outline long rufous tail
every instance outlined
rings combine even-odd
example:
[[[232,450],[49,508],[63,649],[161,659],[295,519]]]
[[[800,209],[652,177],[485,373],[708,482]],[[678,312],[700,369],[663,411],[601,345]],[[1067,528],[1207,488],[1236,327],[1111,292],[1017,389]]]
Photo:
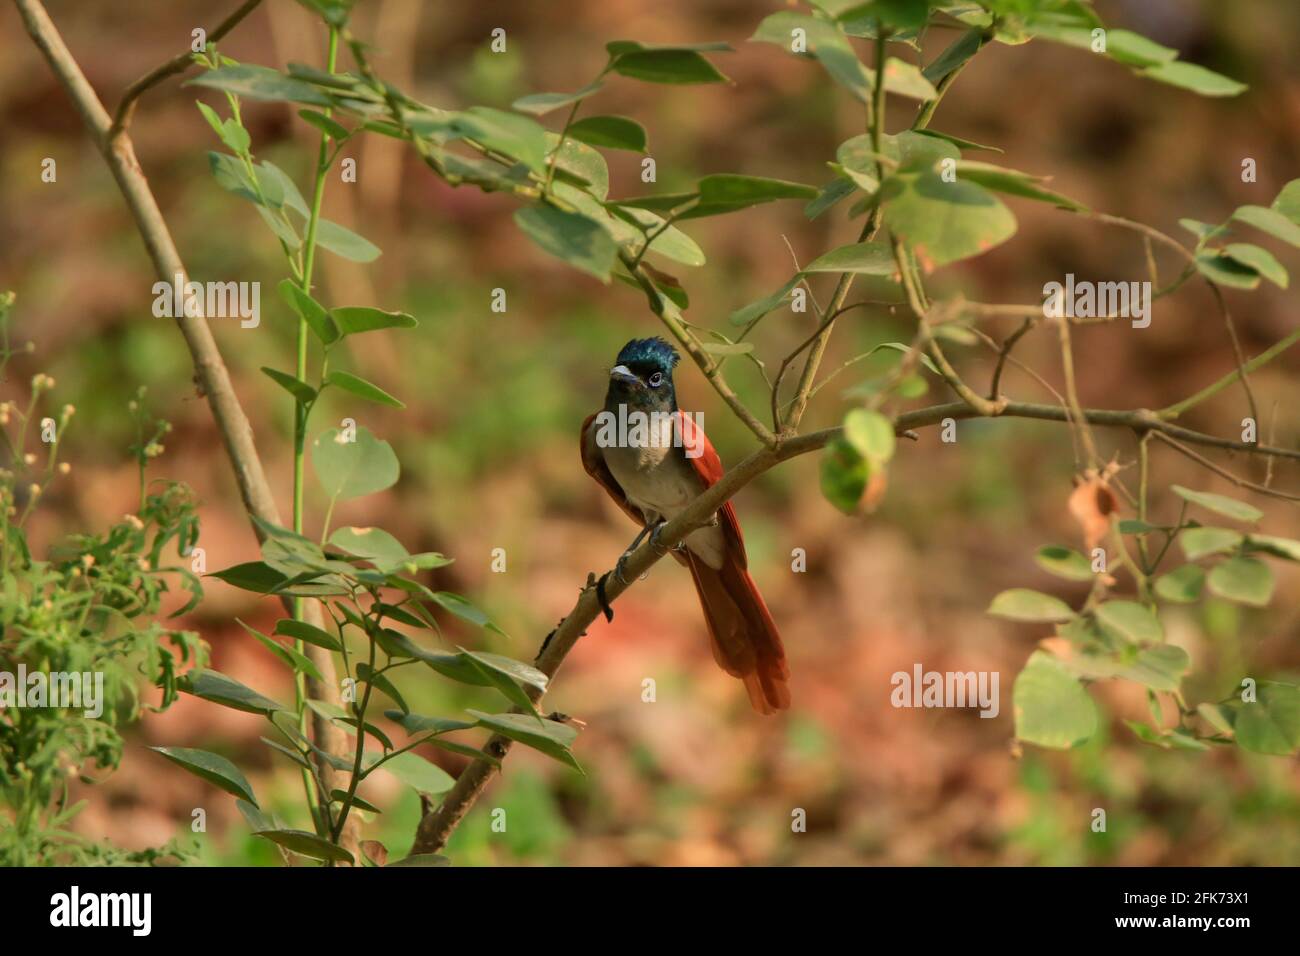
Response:
[[[789,672],[782,643],[775,624],[757,587],[740,559],[733,553],[728,554],[720,571],[710,567],[698,556],[687,550],[688,562],[709,630],[713,655],[718,664],[730,674],[743,680],[753,708],[760,713],[769,714],[789,708],[791,700],[788,684]]]

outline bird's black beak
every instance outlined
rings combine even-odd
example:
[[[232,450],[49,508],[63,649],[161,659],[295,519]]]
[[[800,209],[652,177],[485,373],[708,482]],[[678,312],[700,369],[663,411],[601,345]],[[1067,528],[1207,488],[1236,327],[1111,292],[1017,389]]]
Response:
[[[640,379],[624,365],[617,365],[611,369],[610,374],[611,383],[616,383],[628,385],[633,384],[639,384]]]

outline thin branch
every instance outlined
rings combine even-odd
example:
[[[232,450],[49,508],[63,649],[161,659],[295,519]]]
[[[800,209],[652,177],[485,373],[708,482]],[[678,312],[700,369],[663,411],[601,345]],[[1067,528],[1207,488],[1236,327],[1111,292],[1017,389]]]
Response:
[[[1256,370],[1287,350],[1300,341],[1300,329],[1297,329],[1268,349],[1210,385],[1191,396],[1165,408],[1156,413],[1161,419],[1172,420],[1217,394],[1239,379],[1242,373]]]
[[[1060,346],[1067,401],[1072,425],[1077,429],[1084,448],[1089,466],[1097,468],[1102,467],[1098,451],[1089,427],[1082,413],[1082,407],[1078,396],[1069,323],[1063,319],[1058,322]]]
[[[807,406],[817,373],[828,344],[835,318],[847,299],[854,277],[852,272],[844,272],[840,276],[831,299],[823,316],[830,316],[813,341],[798,382],[794,401],[784,421],[774,418],[773,427],[784,436],[797,430]],[[881,157],[885,117],[885,76],[887,32],[880,28],[876,41],[876,76],[870,120],[870,131],[873,153]],[[856,242],[861,243],[870,241],[879,229],[883,214],[881,204],[875,202]],[[876,168],[878,182],[884,182],[884,169],[882,162],[877,158]],[[774,410],[778,407],[780,397],[774,393],[772,403]]]
[[[705,350],[699,340],[665,304],[666,299],[633,256],[625,251],[619,251],[620,259],[632,277],[646,294],[650,308],[668,328],[697,365],[715,390],[728,406],[747,426],[764,445],[771,446],[775,441],[775,436],[744,404],[723,378],[720,364]]]
[[[188,281],[188,274],[162,214],[139,165],[130,137],[122,129],[110,137],[113,122],[39,0],[14,0],[26,29],[75,105],[118,184],[159,278],[167,283]],[[282,521],[254,443],[251,426],[234,390],[228,372],[206,320],[181,312],[176,321],[190,351],[198,383],[207,399],[235,474],[241,497],[248,514],[278,527]],[[325,680],[308,682],[313,698],[338,702],[333,658],[328,650],[311,645],[305,649]],[[346,751],[345,735],[325,718],[318,718],[313,727],[319,748],[335,755]],[[355,851],[359,839],[354,825],[344,834],[344,845]],[[307,622],[321,624],[319,603],[311,602]],[[321,769],[327,783],[332,780],[333,769],[323,765]],[[254,531],[261,538],[261,530],[254,525]]]
[[[836,427],[788,438],[775,448],[763,447],[751,454],[688,505],[677,517],[663,526],[657,542],[648,540],[629,555],[623,566],[623,578],[633,583],[694,530],[707,525],[718,508],[760,475],[784,461],[818,450],[842,435],[842,428]],[[436,853],[444,847],[454,830],[482,794],[513,742],[497,734],[483,748],[493,760],[479,758],[468,764],[436,810],[426,814],[419,824],[412,853]],[[1091,424],[1155,432],[1208,446],[1300,460],[1300,452],[1235,442],[1192,431],[1157,419],[1150,411],[1082,409],[1082,417]],[[535,665],[550,677],[554,677],[572,648],[602,612],[595,582],[599,580],[593,572],[571,611],[545,639]],[[940,423],[944,418],[967,419],[981,416],[964,401],[933,406],[900,414],[894,419],[895,433],[902,435],[913,429]],[[1054,406],[1009,401],[996,418],[1024,418],[1068,422],[1066,409]],[[605,597],[610,606],[629,587],[611,570],[603,575]],[[535,704],[543,693],[531,687],[527,691]]]
[[[1034,323],[1034,317],[1026,317],[1016,331],[1006,338],[998,350],[998,357],[991,379],[989,394],[990,400],[997,400],[1000,396],[1000,383],[1004,367],[1010,357],[1011,352],[1022,337],[1027,333]]]
[[[118,106],[108,135],[112,138],[126,130],[130,123],[138,100],[147,91],[170,77],[184,72],[194,65],[193,52],[187,50],[162,64],[132,83],[125,92]],[[255,9],[259,6],[262,0],[248,0],[207,35],[206,44],[215,43],[224,37]]]
[[[1154,430],[1153,435],[1187,457],[1229,481],[1238,487],[1245,488],[1266,496],[1291,501],[1300,501],[1300,495],[1279,491],[1240,477],[1213,462],[1169,435]]]

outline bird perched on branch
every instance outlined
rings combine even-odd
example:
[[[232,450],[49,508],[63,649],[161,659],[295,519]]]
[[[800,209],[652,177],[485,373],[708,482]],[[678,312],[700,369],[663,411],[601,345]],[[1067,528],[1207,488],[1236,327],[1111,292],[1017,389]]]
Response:
[[[630,340],[621,350],[611,371],[604,409],[583,421],[580,450],[584,468],[643,530],[620,559],[615,573],[622,579],[625,559],[649,533],[656,542],[663,524],[680,514],[696,497],[723,477],[721,460],[698,423],[678,407],[672,378],[679,354],[662,338]],[[732,504],[728,501],[715,513],[710,524],[690,532],[672,554],[690,570],[709,631],[714,658],[725,671],[743,680],[754,709],[767,715],[789,707],[788,668],[778,630],[749,572],[742,535]]]

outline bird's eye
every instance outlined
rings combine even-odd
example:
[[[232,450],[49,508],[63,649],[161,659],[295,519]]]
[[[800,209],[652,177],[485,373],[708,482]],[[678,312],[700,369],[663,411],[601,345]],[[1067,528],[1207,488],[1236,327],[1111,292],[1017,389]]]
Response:
[[[649,376],[648,383],[651,387],[657,387],[661,385],[663,380],[663,373],[656,371]]]

